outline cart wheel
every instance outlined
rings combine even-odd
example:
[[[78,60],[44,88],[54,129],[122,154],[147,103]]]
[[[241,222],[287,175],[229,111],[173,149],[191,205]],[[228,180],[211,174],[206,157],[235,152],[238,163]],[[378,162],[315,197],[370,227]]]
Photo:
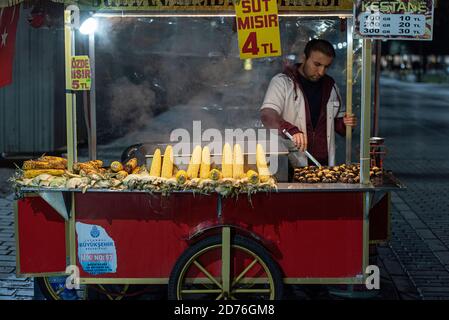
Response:
[[[128,284],[124,285],[106,285],[98,284],[96,285],[90,285],[87,292],[88,300],[121,300],[125,298],[129,293],[130,286]]]
[[[48,300],[82,300],[86,298],[85,287],[86,286],[82,286],[80,290],[71,289],[71,291],[65,287],[66,276],[61,276],[57,277],[42,277],[36,278],[36,283],[43,296]]]
[[[132,285],[126,284],[122,285],[116,284],[95,284],[93,285],[89,285],[87,291],[87,298],[85,299],[92,300],[159,300],[166,299],[167,294],[166,291],[166,285]]]
[[[282,275],[278,267],[267,251],[260,245],[251,239],[238,235],[231,238],[229,230],[228,236],[223,236],[228,239],[229,246],[226,241],[222,241],[223,235],[218,235],[207,238],[188,248],[177,261],[170,276],[168,288],[168,295],[170,300],[193,300],[197,299],[208,300],[238,300],[242,299],[249,300],[256,299],[273,300],[282,298],[283,284]]]

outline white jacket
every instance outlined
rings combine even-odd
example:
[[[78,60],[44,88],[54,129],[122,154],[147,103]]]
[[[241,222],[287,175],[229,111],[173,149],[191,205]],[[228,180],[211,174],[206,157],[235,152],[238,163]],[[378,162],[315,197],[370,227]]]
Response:
[[[300,131],[307,135],[305,100],[301,88],[297,85],[297,98],[295,101],[295,94],[294,83],[287,75],[280,73],[273,77],[267,90],[261,109],[269,108],[274,110],[286,121],[298,127]],[[343,117],[345,113],[345,109],[341,104],[341,99],[337,87],[335,83],[327,103],[326,113],[327,126],[328,166],[335,166],[335,138],[334,119]],[[282,139],[283,143],[287,146],[290,152],[289,158],[293,166],[307,166],[307,158],[303,152],[298,152],[294,145],[290,140]]]

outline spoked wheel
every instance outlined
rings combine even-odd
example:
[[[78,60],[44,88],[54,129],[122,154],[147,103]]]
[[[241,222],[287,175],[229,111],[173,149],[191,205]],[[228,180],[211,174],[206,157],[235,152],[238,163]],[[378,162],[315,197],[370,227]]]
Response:
[[[255,299],[268,300],[281,299],[283,288],[281,272],[268,252],[256,242],[248,238],[238,235],[231,238],[230,229],[225,227],[222,235],[212,236],[201,241],[186,250],[176,263],[170,277],[168,289],[169,299],[176,300],[251,300]]]
[[[128,284],[124,285],[109,285],[98,284],[89,286],[87,295],[89,300],[123,300],[126,296],[130,294],[130,287]]]
[[[87,299],[90,300],[158,300],[166,297],[166,290],[162,290],[159,286],[151,285],[140,285],[118,284],[97,284],[93,285],[89,285],[87,292]],[[162,287],[165,289],[166,286]]]
[[[38,286],[43,296],[48,300],[81,300],[86,299],[86,286],[81,286],[80,290],[70,289],[66,289],[66,280],[67,276],[56,276],[54,277],[43,277],[35,278]]]

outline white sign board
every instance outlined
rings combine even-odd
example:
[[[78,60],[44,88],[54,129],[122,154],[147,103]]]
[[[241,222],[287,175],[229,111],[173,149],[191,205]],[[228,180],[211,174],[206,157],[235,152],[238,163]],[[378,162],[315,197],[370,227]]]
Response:
[[[433,32],[433,15],[434,9],[433,4],[433,0],[412,0],[378,1],[356,0],[354,9],[355,23],[355,32],[356,36],[364,38],[381,39],[412,40],[432,40]]]

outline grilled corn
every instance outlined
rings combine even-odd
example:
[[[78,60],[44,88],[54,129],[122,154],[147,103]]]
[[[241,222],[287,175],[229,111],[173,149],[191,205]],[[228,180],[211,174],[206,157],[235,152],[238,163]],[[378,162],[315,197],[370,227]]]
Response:
[[[129,160],[125,163],[124,170],[131,174],[137,166],[137,158],[133,158]]]
[[[29,170],[25,170],[23,174],[24,178],[33,178],[40,175],[41,174],[48,174],[52,176],[61,176],[63,175],[65,171],[61,169],[31,169]]]
[[[120,171],[116,174],[116,178],[120,180],[121,180],[125,179],[128,175],[128,173],[126,171],[122,170]]]
[[[183,184],[187,181],[188,177],[188,176],[187,172],[183,170],[179,170],[176,174],[176,180],[178,184]]]
[[[110,166],[111,170],[116,173],[123,170],[123,165],[118,161],[113,161]]]
[[[208,178],[215,181],[219,180],[223,177],[222,176],[221,172],[217,169],[212,169],[209,173],[209,174]]]
[[[257,184],[259,181],[259,176],[257,172],[253,170],[249,170],[246,175],[246,178],[247,176],[249,182],[253,184]]]
[[[28,160],[23,163],[22,169],[26,170],[35,169],[65,169],[66,167],[63,162],[55,161],[46,161],[32,160]]]

